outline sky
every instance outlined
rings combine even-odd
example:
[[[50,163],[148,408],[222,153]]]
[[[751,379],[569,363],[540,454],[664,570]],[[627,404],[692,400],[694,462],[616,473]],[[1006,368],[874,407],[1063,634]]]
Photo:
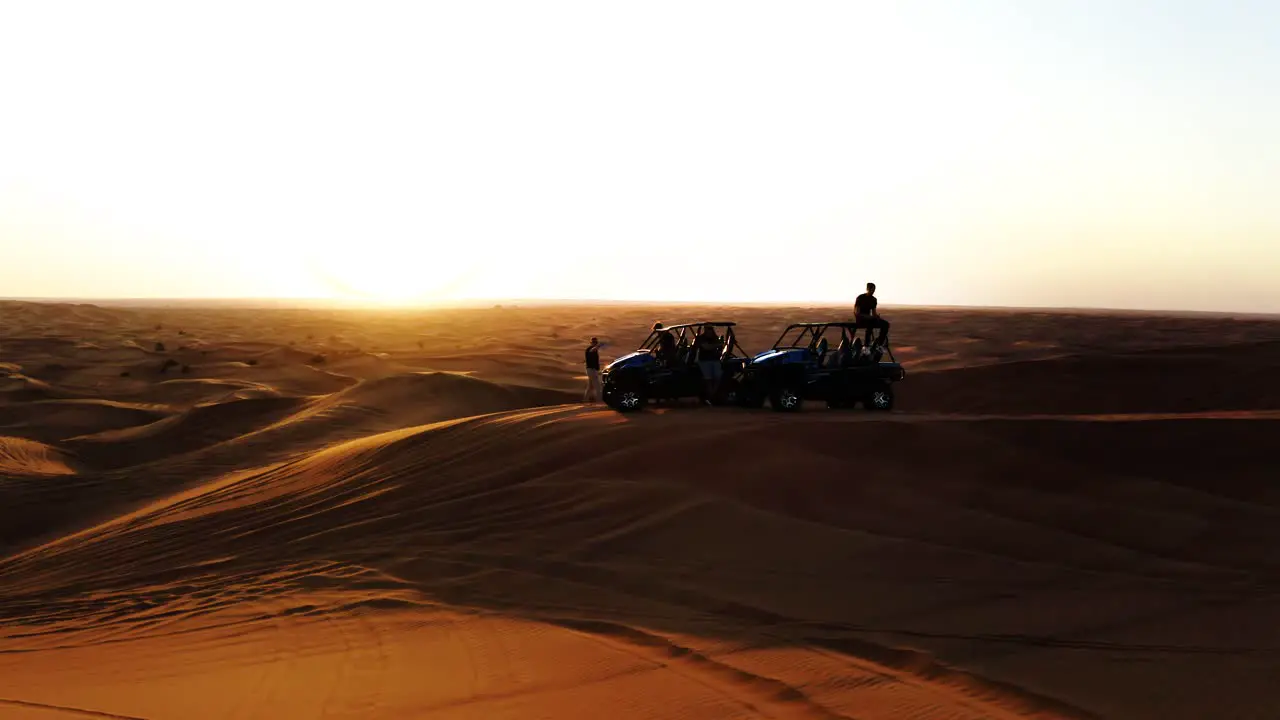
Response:
[[[0,0],[0,297],[325,297],[411,304],[513,298],[844,303],[874,280],[882,304],[993,305],[1280,312],[1280,3],[1107,0],[832,2],[361,2],[84,2]]]

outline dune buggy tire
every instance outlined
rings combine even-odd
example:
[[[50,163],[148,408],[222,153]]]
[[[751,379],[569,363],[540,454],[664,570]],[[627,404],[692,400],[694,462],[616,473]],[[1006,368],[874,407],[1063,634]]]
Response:
[[[876,389],[870,392],[864,400],[864,405],[866,409],[871,411],[886,412],[891,411],[894,406],[894,395],[892,387],[885,387]]]
[[[605,402],[611,408],[619,412],[635,412],[643,409],[648,401],[642,388],[634,386],[624,386],[607,389],[604,393]]]
[[[789,384],[780,386],[770,394],[770,404],[772,409],[779,412],[796,412],[800,410],[803,404],[803,399],[798,389]]]

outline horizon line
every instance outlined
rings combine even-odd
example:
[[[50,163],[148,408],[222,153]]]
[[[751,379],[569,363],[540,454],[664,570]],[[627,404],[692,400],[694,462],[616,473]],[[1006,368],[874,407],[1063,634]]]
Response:
[[[529,306],[547,307],[577,305],[675,306],[780,308],[799,307],[829,308],[847,305],[852,308],[853,302],[778,301],[606,299],[588,298],[495,298],[458,300],[429,303],[388,303],[369,300],[305,297],[76,297],[36,296],[14,297],[0,296],[0,302],[22,302],[52,304],[83,304],[122,307],[189,307],[234,305],[244,309],[336,309],[402,311],[421,311],[459,309],[474,309]],[[908,303],[893,303],[890,307],[919,310],[981,310],[1068,313],[1131,313],[1203,316],[1229,316],[1280,319],[1280,311],[1220,310],[1200,310],[1172,308],[1087,306],[983,305]]]

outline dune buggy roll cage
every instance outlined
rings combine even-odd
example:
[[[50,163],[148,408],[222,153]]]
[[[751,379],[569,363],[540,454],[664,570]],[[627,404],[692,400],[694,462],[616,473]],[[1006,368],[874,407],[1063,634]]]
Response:
[[[661,330],[653,330],[641,346],[641,350],[651,350],[657,345],[659,333],[664,330],[671,332],[675,339],[677,349],[692,346],[698,335],[706,325],[722,331],[717,333],[724,343],[722,357],[726,354],[732,355],[735,348],[741,357],[749,357],[738,342],[734,330],[735,322],[698,321],[668,326],[664,326]]]
[[[838,322],[802,323],[791,324],[785,329],[773,346],[773,350],[803,348],[816,351],[818,343],[830,329],[836,328],[840,330],[841,340],[851,345],[858,337],[860,331],[866,331],[865,327],[858,327],[856,321]],[[890,348],[885,345],[884,349],[891,361],[896,362]],[[794,332],[794,337],[790,337],[790,342],[785,342]]]

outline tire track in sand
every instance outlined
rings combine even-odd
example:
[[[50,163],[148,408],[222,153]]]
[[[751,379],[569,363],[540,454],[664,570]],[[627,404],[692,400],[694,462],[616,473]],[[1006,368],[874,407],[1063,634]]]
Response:
[[[48,712],[90,718],[102,718],[110,720],[146,720],[148,719],[136,716],[116,714],[86,709],[4,698],[0,698],[0,707],[7,706],[17,708]]]

